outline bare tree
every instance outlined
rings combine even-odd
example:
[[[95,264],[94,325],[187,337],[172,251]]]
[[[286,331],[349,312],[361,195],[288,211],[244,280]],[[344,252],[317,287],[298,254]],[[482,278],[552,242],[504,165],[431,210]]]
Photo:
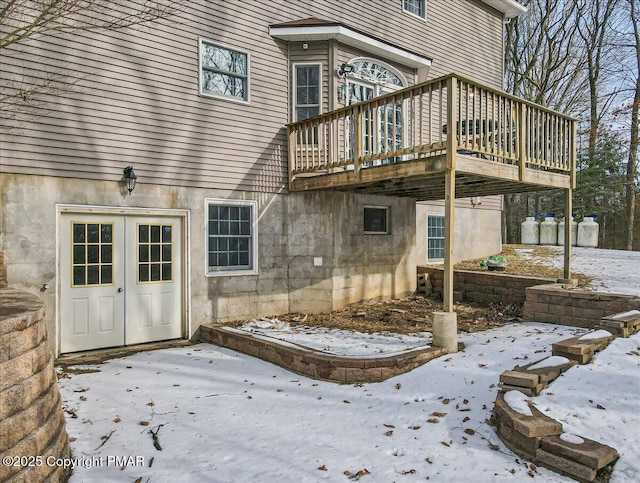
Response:
[[[640,123],[639,119],[640,107],[640,29],[638,24],[640,4],[637,0],[629,0],[630,13],[632,24],[636,65],[635,86],[635,92],[631,109],[631,121],[629,151],[627,163],[626,178],[627,231],[626,244],[628,250],[633,250],[635,220],[636,215],[635,210],[637,190],[638,189],[637,180],[638,151],[640,142]]]
[[[581,39],[578,33],[579,13],[578,4],[572,0],[529,0],[522,2],[528,7],[528,12],[507,24],[505,35],[505,89],[509,92],[547,107],[572,114],[579,115],[588,103],[587,89],[586,58]],[[503,213],[503,237],[505,242],[517,243],[520,223],[525,217],[543,209],[549,210],[553,207],[541,201],[544,195],[537,192],[506,195]]]
[[[149,24],[175,15],[186,0],[8,0],[0,2],[0,56],[4,56],[13,50],[20,53],[29,52],[40,37],[46,36],[78,33],[82,31],[116,31]],[[73,89],[78,79],[74,73],[63,68],[44,72],[38,72],[13,65],[3,65],[3,74],[0,80],[0,120],[20,119],[22,115],[31,113],[40,106],[48,96],[54,96]],[[7,123],[3,122],[2,127],[8,127]]]

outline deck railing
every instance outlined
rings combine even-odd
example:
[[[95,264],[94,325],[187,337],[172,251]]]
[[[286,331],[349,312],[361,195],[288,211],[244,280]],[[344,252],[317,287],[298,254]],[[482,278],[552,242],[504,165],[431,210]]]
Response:
[[[457,153],[492,161],[520,166],[521,173],[528,168],[572,174],[575,164],[575,119],[457,75],[453,74],[349,106],[306,120],[289,124],[289,152],[291,177],[304,173],[324,174],[353,169],[357,174],[363,169],[393,163],[412,161],[446,153],[449,133],[455,133],[453,144]]]

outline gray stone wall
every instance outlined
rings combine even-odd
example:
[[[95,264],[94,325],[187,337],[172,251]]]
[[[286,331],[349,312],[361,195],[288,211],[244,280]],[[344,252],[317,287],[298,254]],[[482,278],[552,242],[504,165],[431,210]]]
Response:
[[[506,304],[512,304],[523,305],[527,296],[525,290],[529,287],[545,284],[553,283],[557,280],[538,277],[529,277],[504,274],[497,272],[477,272],[461,270],[455,270],[454,275],[454,293],[462,300],[472,301],[486,304],[502,302]],[[418,266],[417,272],[428,274],[431,284],[433,294],[437,297],[442,298],[444,271],[441,267],[425,266]]]
[[[523,319],[527,320],[587,328],[594,328],[601,323],[602,317],[619,313],[640,309],[640,297],[629,295],[610,293],[604,293],[566,289],[560,284],[552,284],[532,287],[526,289],[526,302],[523,309]]]
[[[43,305],[35,296],[4,287],[0,292],[2,303],[0,310],[0,460],[0,481],[15,482],[66,481],[70,469],[51,463],[69,457],[69,445],[52,356],[47,339]],[[5,457],[25,457],[24,461],[16,461],[11,465],[6,464]]]

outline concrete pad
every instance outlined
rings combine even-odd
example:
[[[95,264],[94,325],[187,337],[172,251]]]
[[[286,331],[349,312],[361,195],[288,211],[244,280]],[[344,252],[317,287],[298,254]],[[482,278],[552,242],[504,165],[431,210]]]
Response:
[[[564,441],[557,436],[547,436],[542,439],[541,448],[546,451],[572,460],[594,469],[599,470],[618,459],[619,455],[615,449],[604,444],[582,437],[584,442],[580,444],[571,443]]]
[[[597,470],[566,458],[552,454],[540,448],[536,452],[535,462],[539,465],[574,478],[589,481],[594,481],[597,475]]]

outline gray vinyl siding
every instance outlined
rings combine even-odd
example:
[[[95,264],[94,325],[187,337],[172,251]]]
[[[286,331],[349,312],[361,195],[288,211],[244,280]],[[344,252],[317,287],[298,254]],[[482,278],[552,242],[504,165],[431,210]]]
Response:
[[[329,41],[319,41],[315,42],[305,42],[308,46],[307,50],[302,48],[303,42],[290,42],[289,51],[291,67],[295,64],[314,63],[318,63],[322,64],[322,94],[321,92],[322,100],[321,113],[327,113],[330,109],[330,103],[329,98],[330,94],[329,87],[329,76],[333,75],[333,69],[329,68]],[[291,76],[289,90],[291,93],[291,106],[292,110],[294,101],[292,89],[293,83],[293,78]],[[293,77],[293,68],[289,68],[290,72]],[[293,122],[293,113],[290,118]]]
[[[427,0],[427,21],[402,12],[402,0],[372,2],[335,0],[216,1],[194,0],[175,18],[124,32],[83,32],[72,35],[56,35],[3,49],[0,70],[0,83],[18,78],[24,68],[39,77],[61,69],[78,77],[72,89],[58,93],[20,122],[10,120],[0,134],[0,160],[3,172],[119,181],[124,167],[132,163],[141,183],[252,191],[281,192],[287,185],[286,123],[290,121],[291,63],[301,61],[323,62],[323,112],[329,110],[335,96],[335,68],[352,52],[333,42],[309,42],[309,50],[269,37],[268,25],[311,17],[339,21],[409,50],[434,58],[429,78],[455,71],[500,88],[502,77],[502,16],[478,0]],[[200,38],[250,52],[250,102],[245,104],[199,95],[198,44]],[[413,70],[394,64],[413,84]]]

